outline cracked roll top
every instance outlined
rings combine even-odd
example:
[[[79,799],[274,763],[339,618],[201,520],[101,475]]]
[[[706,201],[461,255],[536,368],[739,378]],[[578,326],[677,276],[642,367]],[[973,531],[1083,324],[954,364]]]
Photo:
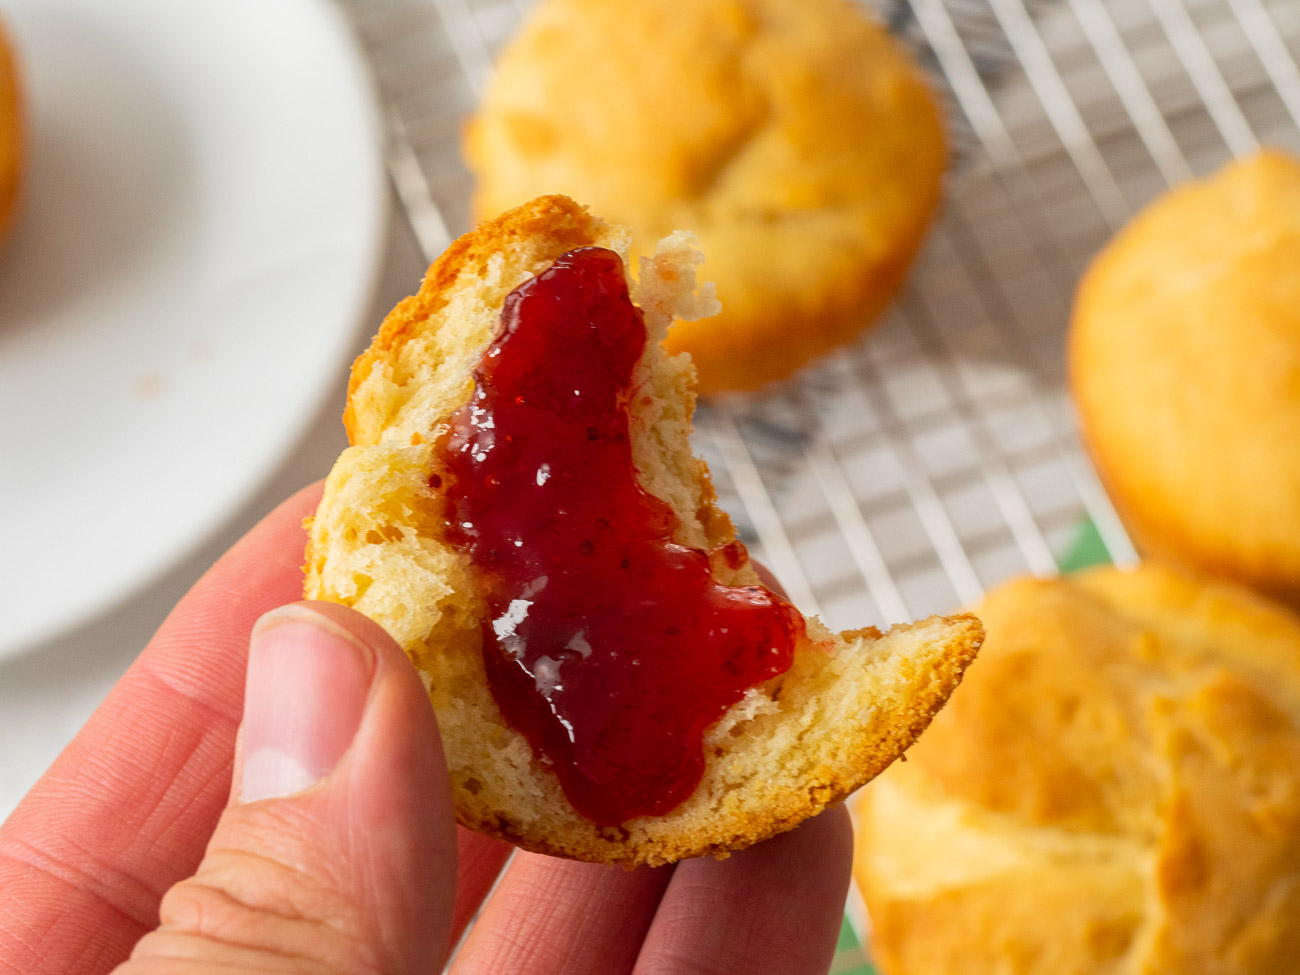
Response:
[[[990,633],[978,663],[914,750],[864,791],[857,805],[858,849],[855,871],[873,920],[873,954],[886,975],[1146,975],[1280,975],[1300,960],[1300,617],[1237,586],[1203,581],[1151,563],[1129,572],[1108,567],[1061,580],[1020,579],[998,587],[977,609]]]

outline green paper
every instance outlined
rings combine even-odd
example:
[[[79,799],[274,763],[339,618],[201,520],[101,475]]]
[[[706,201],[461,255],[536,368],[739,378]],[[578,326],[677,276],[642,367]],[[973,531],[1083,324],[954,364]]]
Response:
[[[845,918],[842,924],[836,952],[829,975],[878,975],[877,970],[870,962],[849,921]]]
[[[1075,536],[1063,555],[1058,558],[1059,569],[1063,572],[1068,573],[1099,565],[1110,564],[1112,558],[1100,534],[1091,519],[1086,519],[1079,525]]]

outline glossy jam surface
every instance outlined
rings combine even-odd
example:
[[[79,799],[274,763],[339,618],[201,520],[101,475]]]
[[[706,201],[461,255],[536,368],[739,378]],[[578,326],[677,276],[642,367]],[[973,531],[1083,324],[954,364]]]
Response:
[[[640,313],[629,299],[620,257],[605,249],[582,248],[563,255],[550,269],[517,289],[505,302],[501,331],[475,371],[476,392],[454,419],[444,449],[450,533],[480,567],[491,607],[483,646],[488,677],[497,702],[507,719],[528,738],[539,758],[554,768],[570,801],[581,814],[603,826],[670,811],[693,792],[704,769],[702,733],[751,687],[787,670],[803,622],[793,607],[766,589],[725,587],[714,582],[707,553],[671,542],[676,519],[669,506],[639,488],[632,459],[627,408],[632,374],[647,339]],[[735,546],[720,554],[734,563],[744,552]]]

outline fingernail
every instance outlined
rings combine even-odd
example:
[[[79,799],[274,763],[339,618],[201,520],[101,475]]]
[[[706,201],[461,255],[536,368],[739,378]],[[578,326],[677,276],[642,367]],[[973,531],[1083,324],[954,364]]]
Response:
[[[310,787],[330,773],[346,751],[360,726],[374,666],[373,653],[365,644],[335,622],[305,606],[289,605],[269,612],[259,619],[252,633],[246,681],[239,794],[242,802],[289,796]]]

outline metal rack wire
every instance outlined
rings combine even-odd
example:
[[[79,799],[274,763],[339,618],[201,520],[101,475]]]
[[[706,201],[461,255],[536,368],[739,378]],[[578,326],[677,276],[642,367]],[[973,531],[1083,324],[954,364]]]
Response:
[[[750,546],[782,579],[796,603],[837,628],[899,621],[951,609],[1014,573],[1054,573],[1083,531],[1095,531],[1113,561],[1128,562],[1136,556],[1079,443],[1064,383],[1064,335],[1074,283],[1091,256],[1140,206],[1166,188],[1270,142],[1300,152],[1300,0],[895,0],[874,4],[882,18],[913,45],[947,103],[954,159],[945,209],[900,301],[867,338],[765,395],[706,403],[697,422],[697,447],[709,460],[721,500]],[[430,259],[467,226],[469,178],[459,158],[459,133],[502,45],[530,0],[346,0],[374,64],[388,115],[390,171],[415,233]]]

